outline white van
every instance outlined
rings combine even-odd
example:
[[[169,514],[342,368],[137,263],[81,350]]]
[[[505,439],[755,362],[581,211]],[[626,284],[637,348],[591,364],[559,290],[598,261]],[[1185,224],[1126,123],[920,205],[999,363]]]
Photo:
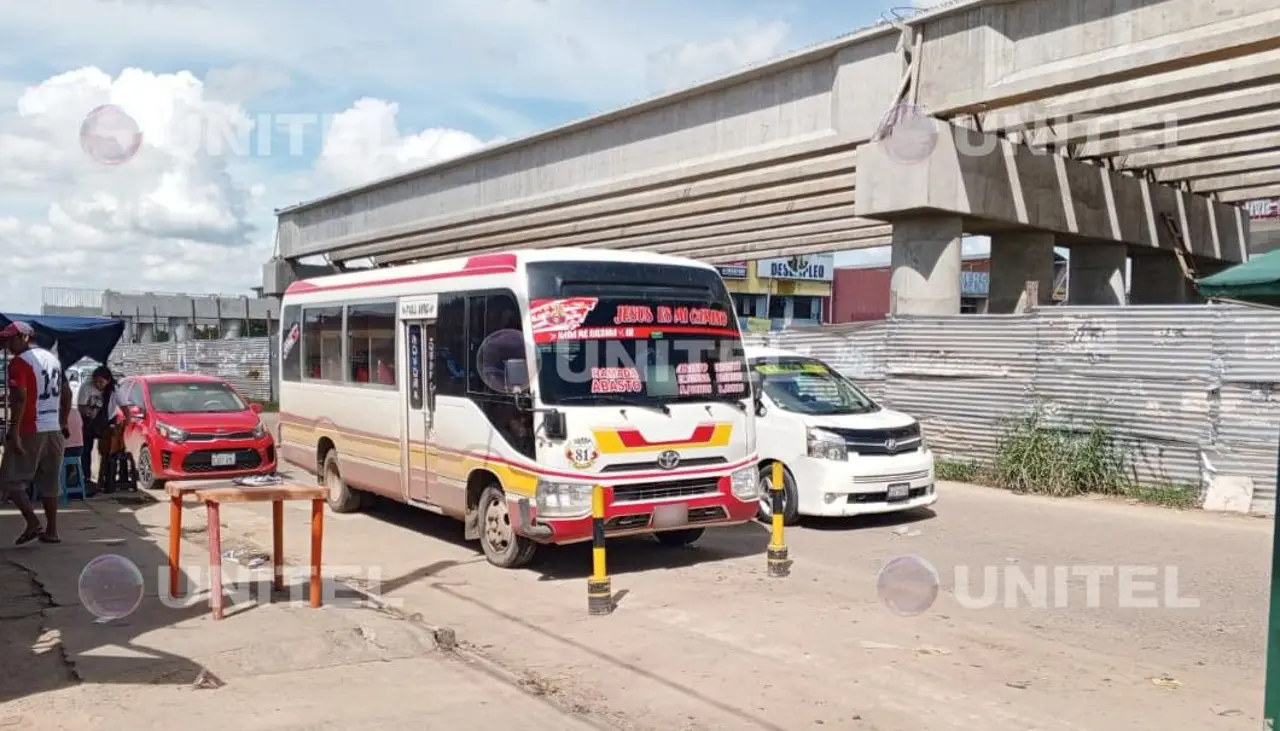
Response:
[[[851,382],[821,360],[785,350],[748,348],[746,353],[753,377],[762,390],[756,427],[762,490],[761,517],[771,517],[768,489],[772,488],[772,466],[776,461],[784,464],[784,520],[792,524],[801,516],[848,516],[899,511],[933,505],[937,498],[934,483],[934,459],[923,438],[918,421],[909,416],[879,406]]]

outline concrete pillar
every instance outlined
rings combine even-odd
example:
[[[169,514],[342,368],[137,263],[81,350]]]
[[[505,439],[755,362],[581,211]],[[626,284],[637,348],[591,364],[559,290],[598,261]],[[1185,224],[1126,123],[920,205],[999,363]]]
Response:
[[[171,340],[175,342],[183,342],[191,338],[190,328],[188,327],[189,321],[187,318],[170,318],[169,323],[169,328],[171,335]]]
[[[144,344],[149,344],[154,342],[155,326],[153,323],[137,323],[137,342]]]
[[[1017,311],[1028,281],[1035,281],[1038,285],[1037,301],[1025,303],[1029,306],[1046,306],[1052,304],[1054,277],[1054,253],[1055,237],[1053,233],[1033,231],[1012,231],[991,235],[991,266],[988,302],[988,312],[992,314],[1009,314]]]
[[[1174,253],[1148,250],[1132,257],[1130,292],[1130,303],[1136,305],[1187,304],[1200,301],[1192,283],[1186,279]]]
[[[962,252],[961,240],[964,229],[960,217],[936,216],[893,221],[891,261],[890,313],[901,315],[947,315],[960,313]]]
[[[242,321],[235,319],[222,319],[219,323],[219,328],[222,339],[234,339],[242,337]]]
[[[1068,272],[1068,303],[1074,305],[1125,305],[1125,274],[1127,263],[1127,247],[1121,244],[1098,242],[1071,245]]]

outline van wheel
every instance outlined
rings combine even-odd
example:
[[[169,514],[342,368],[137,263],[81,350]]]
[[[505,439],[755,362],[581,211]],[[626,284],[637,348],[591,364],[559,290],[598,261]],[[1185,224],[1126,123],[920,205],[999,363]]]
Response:
[[[495,485],[490,485],[484,489],[480,496],[478,508],[478,523],[481,544],[485,555],[490,563],[501,568],[520,568],[531,562],[540,545],[526,537],[518,535],[511,523],[506,497],[503,491]]]
[[[783,508],[782,515],[784,525],[790,526],[796,524],[799,520],[798,507],[798,495],[795,480],[791,472],[783,465]],[[766,521],[772,521],[772,502],[773,474],[772,464],[761,466],[759,486],[761,492],[759,514],[760,519]]]
[[[655,537],[660,544],[667,547],[681,547],[690,546],[701,538],[705,532],[705,528],[696,528],[692,529],[686,529],[666,531],[655,533]]]
[[[349,486],[341,476],[338,464],[338,455],[336,450],[330,450],[325,457],[322,472],[324,485],[328,490],[327,502],[331,510],[337,513],[350,513],[358,511],[363,505],[363,493]]]

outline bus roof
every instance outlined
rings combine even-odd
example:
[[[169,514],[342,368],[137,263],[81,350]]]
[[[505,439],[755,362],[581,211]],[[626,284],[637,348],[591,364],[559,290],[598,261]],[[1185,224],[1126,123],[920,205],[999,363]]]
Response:
[[[712,265],[682,257],[643,251],[594,248],[547,248],[520,250],[388,267],[361,270],[296,281],[287,288],[286,295],[305,294],[322,290],[357,288],[369,285],[401,283],[453,276],[496,274],[514,272],[520,265],[532,262],[557,261],[614,261],[647,264],[681,265],[714,270]]]

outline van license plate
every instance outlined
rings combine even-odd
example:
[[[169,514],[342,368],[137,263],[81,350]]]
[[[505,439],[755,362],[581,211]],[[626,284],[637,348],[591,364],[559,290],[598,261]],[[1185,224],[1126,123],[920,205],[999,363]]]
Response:
[[[688,521],[688,505],[682,504],[660,505],[655,507],[653,513],[653,528],[659,530],[678,527],[686,525]]]
[[[898,501],[905,500],[909,497],[910,487],[910,483],[895,483],[888,485],[887,496],[887,501]]]
[[[236,454],[233,452],[229,453],[215,453],[211,455],[211,465],[214,467],[233,467],[236,463]]]

